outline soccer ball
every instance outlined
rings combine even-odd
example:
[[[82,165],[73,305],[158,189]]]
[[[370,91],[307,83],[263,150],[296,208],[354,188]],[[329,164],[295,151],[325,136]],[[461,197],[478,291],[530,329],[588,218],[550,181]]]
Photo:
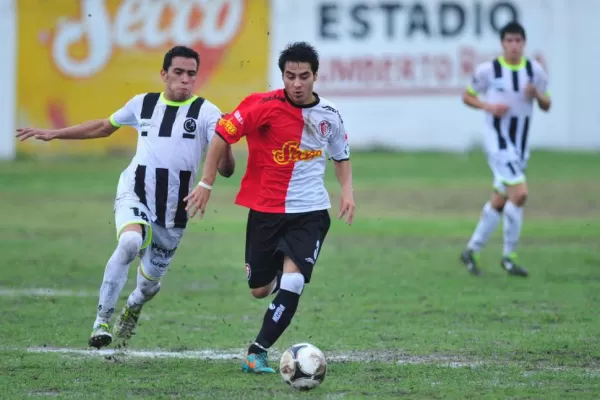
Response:
[[[325,378],[327,370],[327,363],[324,355],[322,351],[314,345],[307,343],[300,343],[292,346],[283,353],[280,360],[280,373],[284,381],[293,388],[299,390],[309,390],[314,388],[321,384]]]

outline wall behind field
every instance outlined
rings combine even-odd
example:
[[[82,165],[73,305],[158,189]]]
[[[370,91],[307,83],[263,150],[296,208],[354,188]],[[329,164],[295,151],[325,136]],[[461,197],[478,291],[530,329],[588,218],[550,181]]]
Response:
[[[272,56],[289,41],[306,40],[314,43],[321,52],[322,61],[318,92],[335,102],[344,116],[353,147],[381,146],[414,150],[436,149],[454,151],[463,151],[481,142],[483,114],[463,106],[460,97],[476,64],[496,56],[501,50],[498,31],[506,23],[516,18],[524,24],[528,33],[527,55],[541,61],[549,71],[553,108],[549,114],[535,113],[530,142],[535,148],[567,149],[600,149],[600,117],[595,101],[600,91],[595,77],[600,67],[600,47],[595,43],[600,34],[596,16],[600,14],[600,1],[544,0],[465,0],[451,1],[433,0],[407,1],[315,0],[274,0],[272,4],[272,39],[270,43]],[[274,63],[270,62],[270,83],[277,86],[282,76]]]
[[[483,114],[463,106],[459,97],[475,65],[499,54],[498,28],[515,18],[524,23],[528,34],[527,56],[538,58],[548,69],[554,106],[549,115],[536,111],[530,141],[534,148],[600,150],[600,117],[595,101],[600,92],[595,76],[600,67],[599,27],[600,1],[544,0],[454,0],[389,1],[363,0],[222,0],[213,2],[181,0],[179,6],[166,9],[162,2],[149,2],[145,7],[130,7],[130,0],[88,0],[79,2],[38,2],[0,0],[0,49],[11,62],[0,63],[0,89],[7,95],[0,97],[0,114],[5,128],[0,133],[0,158],[12,158],[15,151],[38,155],[86,154],[133,150],[136,139],[135,132],[125,129],[109,139],[83,142],[14,143],[14,127],[27,125],[58,128],[91,119],[107,117],[136,93],[162,90],[159,72],[163,54],[173,44],[187,44],[201,51],[202,79],[196,91],[214,102],[224,111],[231,110],[247,93],[281,86],[281,76],[276,63],[278,53],[289,41],[304,40],[314,43],[321,53],[321,69],[317,92],[335,102],[344,117],[353,148],[387,147],[392,149],[465,151],[481,143]],[[188,25],[180,23],[188,16]]]
[[[188,45],[199,52],[201,59],[196,92],[219,106],[223,111],[232,109],[249,92],[267,90],[269,9],[268,0],[246,0],[206,1],[182,0],[178,2],[114,0],[56,1],[29,1],[13,0],[17,10],[17,29],[15,39],[19,49],[16,59],[17,77],[15,124],[19,126],[27,125],[57,129],[92,119],[107,118],[136,94],[163,90],[160,72],[165,52],[174,45]],[[124,128],[107,139],[80,141],[54,141],[47,143],[32,141],[17,144],[17,151],[35,155],[100,154],[134,150],[137,137],[132,128]]]

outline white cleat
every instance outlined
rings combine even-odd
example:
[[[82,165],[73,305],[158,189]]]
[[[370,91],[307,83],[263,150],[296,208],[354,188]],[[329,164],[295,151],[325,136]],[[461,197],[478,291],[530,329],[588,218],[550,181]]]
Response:
[[[112,336],[109,330],[109,325],[105,323],[103,324],[99,324],[94,327],[90,337],[88,343],[90,347],[94,347],[98,349],[110,345],[112,341]]]

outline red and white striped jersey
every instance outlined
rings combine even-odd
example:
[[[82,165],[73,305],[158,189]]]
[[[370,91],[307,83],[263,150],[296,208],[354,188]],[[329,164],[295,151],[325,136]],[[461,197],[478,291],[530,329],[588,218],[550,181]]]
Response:
[[[315,94],[317,100],[312,104],[300,106],[292,103],[283,89],[263,93],[254,93],[245,98],[233,112],[222,117],[217,124],[216,131],[225,141],[233,145],[245,136],[248,144],[248,163],[235,203],[259,212],[278,213],[296,213],[329,209],[331,205],[329,195],[324,184],[326,153],[335,161],[349,160],[350,154],[347,137],[341,116],[333,104]]]

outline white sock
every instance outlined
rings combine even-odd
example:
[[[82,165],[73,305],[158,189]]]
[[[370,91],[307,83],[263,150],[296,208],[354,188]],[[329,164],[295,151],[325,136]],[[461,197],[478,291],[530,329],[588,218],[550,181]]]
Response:
[[[110,258],[106,266],[103,281],[100,290],[99,303],[97,311],[97,317],[94,326],[101,323],[108,323],[114,311],[117,300],[126,282],[130,263],[134,260],[141,248],[143,241],[141,234],[137,232],[129,231],[121,233],[117,247]]]
[[[161,282],[147,279],[141,272],[141,266],[139,266],[137,274],[137,285],[133,292],[129,295],[127,302],[127,307],[137,310],[141,309],[143,305],[153,298],[158,292],[160,289],[160,283]]]
[[[480,251],[486,244],[499,223],[501,217],[501,213],[492,207],[489,201],[484,206],[479,221],[471,238],[468,243],[467,248],[476,252]]]
[[[509,200],[504,207],[504,217],[503,221],[504,225],[504,246],[503,255],[508,256],[516,250],[520,237],[523,221],[523,208],[516,205]]]

